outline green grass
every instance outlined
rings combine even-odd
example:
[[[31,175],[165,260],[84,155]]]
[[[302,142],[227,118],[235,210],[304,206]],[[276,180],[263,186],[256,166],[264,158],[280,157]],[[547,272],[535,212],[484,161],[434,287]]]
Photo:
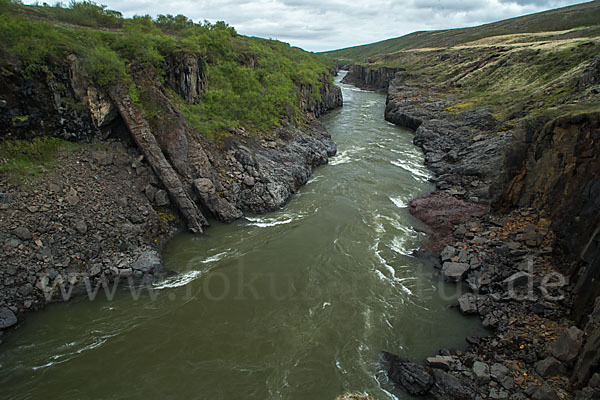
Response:
[[[159,15],[155,20],[148,16],[136,16],[130,19],[122,18],[121,14],[90,2],[71,2],[69,7],[27,6],[6,0],[0,0],[0,55],[5,62],[18,65],[27,76],[42,78],[56,66],[66,62],[66,55],[72,53],[79,57],[83,71],[100,88],[124,83],[129,88],[133,99],[145,112],[148,118],[161,111],[147,97],[133,79],[132,68],[148,67],[153,69],[160,80],[165,78],[165,58],[180,52],[195,55],[205,61],[207,72],[209,89],[198,104],[190,104],[174,95],[180,110],[192,127],[209,138],[233,128],[245,128],[248,132],[262,133],[280,125],[283,118],[301,124],[303,116],[298,99],[300,85],[313,85],[315,100],[319,98],[319,88],[333,63],[324,56],[309,53],[281,42],[241,36],[225,22],[195,24],[185,16]]]
[[[62,152],[66,152],[73,151],[78,145],[61,139],[50,137],[38,137],[31,141],[25,140],[8,140],[0,143],[0,175],[12,183],[24,183],[23,179],[38,176],[51,169],[55,166],[58,155]]]
[[[405,50],[425,48],[446,48],[479,40],[484,38],[508,34],[560,31],[578,28],[578,32],[570,33],[570,37],[584,37],[597,32],[600,19],[600,2],[594,1],[581,4],[505,20],[475,27],[434,31],[426,31],[416,32],[400,37],[386,40],[371,44],[324,52],[323,54],[341,65],[360,63],[375,56]]]

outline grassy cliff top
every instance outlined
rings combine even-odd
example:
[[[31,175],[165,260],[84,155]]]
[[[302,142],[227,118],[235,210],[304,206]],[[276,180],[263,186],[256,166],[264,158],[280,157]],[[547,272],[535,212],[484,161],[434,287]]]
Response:
[[[571,31],[570,37],[584,37],[590,34],[590,30],[596,33],[600,31],[600,0],[581,4],[500,21],[475,27],[466,28],[416,32],[400,37],[386,40],[375,43],[321,53],[335,61],[340,65],[347,65],[360,63],[375,56],[405,50],[428,48],[445,48],[478,41],[486,38],[523,33],[534,33],[564,31]],[[573,31],[574,27],[582,29]]]
[[[600,110],[598,77],[600,73],[600,1],[595,1],[471,28],[415,33],[399,38],[373,44],[330,52],[325,54],[341,64],[356,62],[367,69],[375,70],[381,67],[398,68],[401,80],[413,80],[418,84],[442,89],[443,93],[459,101],[448,110],[457,113],[481,107],[489,107],[498,121],[510,121],[503,129],[507,129],[523,118],[552,118],[562,115]]]
[[[216,132],[239,127],[256,132],[269,130],[279,125],[283,118],[298,119],[301,112],[298,99],[300,85],[312,85],[317,98],[325,75],[334,64],[323,56],[307,52],[278,41],[247,37],[238,34],[234,28],[221,21],[216,23],[195,23],[184,15],[139,16],[124,19],[121,13],[88,1],[71,3],[68,7],[41,5],[28,6],[12,0],[0,0],[0,67],[6,74],[7,66],[28,77],[39,79],[52,72],[56,67],[67,63],[67,56],[74,55],[79,59],[83,72],[87,79],[100,87],[122,84],[129,86],[134,101],[141,98],[139,91],[144,89],[135,82],[133,71],[141,68],[152,68],[160,80],[165,77],[165,67],[168,57],[183,53],[201,58],[207,76],[208,90],[198,104],[181,103],[181,110],[193,127],[209,138]]]

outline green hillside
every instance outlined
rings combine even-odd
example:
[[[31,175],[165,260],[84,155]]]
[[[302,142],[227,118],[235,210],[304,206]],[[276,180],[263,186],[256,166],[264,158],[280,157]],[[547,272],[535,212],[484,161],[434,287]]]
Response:
[[[571,30],[582,26],[583,29],[573,32],[567,33],[568,37],[583,37],[597,35],[600,31],[600,0],[514,18],[475,27],[434,31],[424,31],[416,32],[400,37],[386,40],[371,44],[352,47],[322,53],[342,65],[347,65],[361,62],[374,56],[409,49],[450,47],[482,39],[488,37],[520,33],[530,33]]]
[[[71,3],[69,7],[41,5],[26,6],[16,1],[0,0],[0,68],[13,67],[28,77],[41,79],[58,65],[66,65],[68,55],[73,54],[80,60],[85,75],[100,88],[118,84],[128,85],[133,100],[151,117],[153,110],[144,104],[144,87],[135,81],[133,71],[151,68],[159,78],[165,77],[165,60],[179,53],[202,58],[208,82],[208,90],[196,105],[181,101],[180,109],[192,127],[207,137],[228,129],[242,127],[251,132],[263,132],[280,125],[283,117],[297,122],[302,118],[298,96],[300,85],[310,85],[315,88],[314,95],[319,96],[319,88],[332,63],[323,56],[306,52],[282,42],[242,36],[224,22],[210,23],[195,23],[185,16],[160,15],[154,19],[149,16],[136,16],[129,19],[123,18],[121,13],[88,1]]]

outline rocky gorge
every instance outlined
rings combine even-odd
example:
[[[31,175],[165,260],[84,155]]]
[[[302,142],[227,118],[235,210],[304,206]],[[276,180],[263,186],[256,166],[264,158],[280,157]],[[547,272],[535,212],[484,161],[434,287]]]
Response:
[[[161,111],[150,118],[132,100],[126,87],[116,85],[107,89],[96,85],[80,68],[81,61],[74,55],[67,56],[68,62],[32,80],[17,67],[6,66],[1,77],[1,137],[6,140],[40,138],[48,133],[74,142],[61,148],[54,168],[26,183],[4,179],[0,183],[0,240],[3,249],[0,262],[5,266],[0,272],[0,337],[6,329],[18,327],[26,312],[40,309],[49,302],[68,300],[74,295],[96,290],[111,290],[119,284],[137,285],[155,281],[166,273],[161,264],[159,251],[164,242],[175,232],[185,227],[194,233],[202,233],[211,218],[227,222],[240,218],[244,212],[261,213],[278,209],[308,180],[314,168],[327,162],[337,147],[316,117],[343,104],[340,89],[332,84],[330,75],[324,71],[319,88],[304,84],[298,91],[304,122],[300,125],[288,119],[278,128],[260,135],[233,128],[219,144],[210,141],[190,127],[170,96],[171,91],[179,94],[184,101],[193,104],[207,91],[206,67],[200,57],[184,54],[165,59],[165,77],[158,77],[153,69],[137,69],[135,79],[146,88],[154,107]]]
[[[405,72],[403,68],[390,69],[358,65],[351,68],[345,81],[369,89],[385,88],[387,94],[386,121],[415,130],[414,143],[423,149],[426,165],[434,174],[435,192],[410,203],[410,212],[428,225],[430,238],[416,253],[438,269],[440,279],[466,287],[456,306],[464,314],[478,316],[491,333],[486,337],[469,337],[467,350],[443,349],[425,360],[409,360],[384,352],[383,361],[391,383],[412,395],[440,399],[527,399],[594,399],[600,396],[598,368],[598,284],[597,228],[600,216],[595,189],[598,177],[599,112],[595,111],[570,114],[551,119],[546,118],[530,119],[514,126],[498,119],[491,106],[461,108],[465,101],[455,88],[433,83],[426,75]],[[589,71],[579,79],[580,97],[590,91]],[[585,71],[595,70],[595,59]]]

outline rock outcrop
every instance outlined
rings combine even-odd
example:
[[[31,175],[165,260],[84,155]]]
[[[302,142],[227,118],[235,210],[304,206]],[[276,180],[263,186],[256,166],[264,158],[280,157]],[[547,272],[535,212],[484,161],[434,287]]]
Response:
[[[385,91],[388,87],[389,83],[395,78],[396,72],[403,71],[403,68],[394,68],[382,67],[374,69],[364,65],[352,65],[342,81],[344,83],[352,84],[358,87],[372,90]]]
[[[202,227],[208,224],[205,218],[202,214],[197,206],[188,195],[186,191],[172,166],[167,160],[160,148],[156,139],[147,123],[140,114],[123,88],[115,87],[111,92],[111,97],[118,109],[137,145],[148,161],[153,170],[167,190],[177,206],[179,212],[183,215],[186,220],[188,228],[192,233],[202,233]]]
[[[202,59],[196,56],[186,53],[179,53],[170,55],[165,63],[166,79],[171,88],[183,98],[190,103],[194,104],[199,102],[202,96],[208,90],[208,81],[206,76],[204,63]]]
[[[81,87],[81,81],[77,63],[68,63],[57,67],[51,72],[41,72],[36,80],[29,77],[18,67],[12,66],[5,66],[0,78],[0,139],[30,139],[36,136],[42,136],[50,132],[55,136],[70,140],[87,140],[94,136],[97,132],[92,123],[85,96],[85,87]]]
[[[505,150],[511,139],[510,134],[502,133],[494,134],[497,122],[492,118],[490,110],[485,108],[474,109],[457,114],[447,110],[456,100],[444,95],[439,89],[423,85],[419,80],[399,73],[390,85],[385,112],[386,121],[415,130],[414,143],[423,149],[426,166],[434,172],[437,189],[447,190],[449,194],[475,203],[492,204],[496,202],[501,193],[498,188],[502,175]]]
[[[541,122],[536,125],[524,125],[516,131],[505,159],[505,178],[503,185],[506,189],[501,199],[501,207],[525,206],[547,211],[554,222],[554,228],[557,233],[558,243],[566,254],[583,263],[585,267],[576,269],[574,279],[577,283],[576,288],[575,313],[579,319],[593,310],[594,299],[600,295],[600,205],[600,165],[597,161],[600,157],[600,112],[590,114],[568,115],[546,123]]]
[[[341,107],[343,103],[342,93],[340,88],[332,84],[329,76],[323,76],[321,80],[321,84],[318,91],[318,95],[314,94],[314,89],[312,85],[300,84],[300,100],[301,108],[307,112],[310,113],[316,118],[334,108]]]
[[[92,288],[163,273],[157,248],[173,230],[180,216],[191,232],[201,233],[209,217],[228,222],[241,217],[244,212],[264,213],[282,207],[309,178],[314,169],[336,153],[336,145],[316,117],[342,104],[341,90],[333,85],[329,75],[323,74],[318,90],[308,84],[298,88],[298,100],[305,117],[299,127],[285,119],[281,127],[260,135],[233,128],[220,143],[212,142],[190,127],[161,82],[165,82],[188,103],[199,102],[207,87],[202,59],[180,54],[167,59],[164,78],[148,67],[132,66],[130,71],[136,84],[144,88],[144,98],[133,101],[126,87],[98,88],[81,73],[76,56],[69,56],[67,63],[34,79],[25,78],[19,69],[0,76],[3,88],[0,92],[0,139],[27,139],[35,136],[52,135],[76,141],[98,139],[114,144],[115,148],[61,158],[61,175],[39,184],[35,191],[35,201],[21,203],[28,195],[6,182],[0,182],[0,242],[7,257],[0,259],[6,268],[0,270],[0,330],[14,326],[26,310],[36,310],[53,300],[66,300],[89,284]],[[67,237],[77,238],[77,244],[67,244]],[[69,294],[62,296],[63,287]]]
[[[414,143],[423,149],[426,164],[434,174],[435,192],[411,203],[410,211],[429,225],[431,239],[418,251],[440,269],[440,277],[448,281],[466,283],[470,290],[459,298],[458,307],[464,314],[479,315],[484,326],[497,332],[490,339],[468,338],[470,346],[466,353],[457,352],[455,363],[431,363],[464,384],[475,383],[474,391],[485,398],[556,398],[574,395],[572,383],[581,399],[594,398],[598,393],[593,376],[600,363],[600,329],[597,321],[600,269],[600,206],[599,200],[600,115],[591,111],[567,113],[552,119],[523,119],[514,129],[493,117],[491,108],[464,106],[456,91],[428,84],[420,77],[397,72],[389,85],[385,118],[392,123],[415,130]],[[596,62],[585,70],[579,85],[588,87],[596,82]],[[491,367],[495,366],[512,370],[512,375],[494,379]],[[414,389],[396,380],[409,393]],[[434,397],[433,389],[428,389],[428,395]],[[492,365],[486,361],[492,359],[498,362]],[[356,76],[370,76],[363,71]],[[535,383],[527,380],[535,376]]]

